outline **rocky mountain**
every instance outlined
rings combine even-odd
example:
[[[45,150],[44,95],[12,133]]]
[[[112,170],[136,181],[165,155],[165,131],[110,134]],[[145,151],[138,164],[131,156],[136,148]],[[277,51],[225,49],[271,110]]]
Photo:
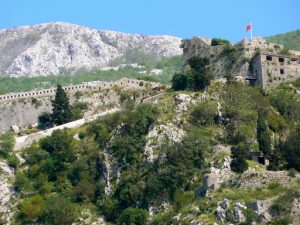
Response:
[[[38,76],[57,75],[73,71],[77,71],[83,69],[88,70],[110,66],[112,62],[116,63],[116,59],[129,54],[133,57],[138,57],[138,54],[144,53],[155,59],[156,58],[179,55],[183,52],[180,48],[181,39],[176,37],[168,36],[147,36],[143,35],[122,33],[113,31],[97,30],[86,27],[60,22],[49,23],[32,26],[25,26],[14,28],[0,30],[0,74],[14,76]]]

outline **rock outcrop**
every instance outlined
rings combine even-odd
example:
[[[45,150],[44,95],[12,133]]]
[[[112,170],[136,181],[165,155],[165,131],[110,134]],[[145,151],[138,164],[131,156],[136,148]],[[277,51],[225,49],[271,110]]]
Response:
[[[238,202],[233,204],[227,199],[222,200],[224,201],[219,202],[219,203],[216,210],[216,219],[222,222],[223,223],[228,220],[229,216],[232,215],[235,220],[240,223],[245,221],[245,217],[243,213],[243,210],[247,209],[247,207],[241,203]]]
[[[58,22],[56,23],[49,23],[32,26],[25,26],[14,28],[0,30],[0,74],[16,76],[38,76],[55,75],[73,72],[83,69],[88,70],[110,66],[112,62],[118,58],[135,50],[141,51],[155,58],[178,55],[182,54],[182,50],[180,49],[181,39],[176,37],[168,36],[148,36],[110,31],[90,29],[91,28],[65,23]]]
[[[14,177],[14,173],[13,169],[8,166],[7,163],[1,161],[0,164],[0,217],[1,221],[5,222],[5,224],[11,224],[11,219],[13,218],[14,214],[13,205],[13,201],[14,191],[12,185]]]
[[[185,131],[177,127],[174,124],[170,123],[166,124],[168,125],[160,125],[156,126],[151,130],[149,132],[147,138],[148,140],[144,149],[145,161],[149,162],[153,162],[159,157],[158,152],[159,154],[158,150],[160,149],[161,144],[162,144],[166,141],[170,143],[176,143],[181,141],[185,134]]]
[[[189,110],[189,105],[192,104],[196,104],[200,102],[205,100],[207,97],[206,93],[204,93],[199,95],[197,94],[177,94],[174,96],[175,104],[175,112],[180,113],[188,112]]]

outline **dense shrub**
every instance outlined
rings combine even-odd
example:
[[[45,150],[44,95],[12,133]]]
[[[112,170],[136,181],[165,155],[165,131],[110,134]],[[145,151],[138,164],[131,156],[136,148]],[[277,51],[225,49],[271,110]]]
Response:
[[[184,90],[186,89],[188,85],[188,81],[187,76],[181,73],[178,73],[174,74],[171,81],[172,85],[172,89],[177,90],[175,91],[180,90]]]
[[[300,171],[300,126],[298,126],[284,142],[280,145],[280,149],[283,154],[285,160],[286,160],[288,169],[289,168],[293,168],[299,171]]]
[[[135,208],[127,208],[129,209],[125,209],[121,214],[118,220],[118,224],[121,225],[142,225],[146,224],[148,216],[148,212],[146,210]]]
[[[5,152],[3,153],[7,153],[13,149],[15,142],[14,133],[12,132],[7,132],[5,133],[0,135],[0,151]]]
[[[41,129],[47,129],[51,127],[53,127],[54,124],[51,118],[51,114],[46,112],[42,113],[38,118],[38,127]]]
[[[265,116],[263,112],[259,111],[258,113],[257,128],[257,140],[259,144],[259,150],[268,156],[271,154],[271,134],[268,127],[266,123]]]
[[[213,38],[211,41],[211,46],[223,45],[227,45],[231,43],[227,40],[219,38]]]
[[[46,199],[43,216],[42,215],[42,220],[45,224],[58,225],[70,225],[74,222],[78,215],[78,212],[77,207],[66,198],[55,193],[53,193]]]
[[[215,121],[217,117],[217,111],[216,104],[212,102],[208,101],[203,101],[196,106],[191,113],[191,121],[193,125],[199,126],[203,126],[212,125]]]
[[[246,160],[247,160],[250,150],[246,144],[242,143],[240,143],[240,144],[231,148],[231,158],[232,156],[231,168],[232,170],[238,173],[241,173],[247,170],[248,168],[248,164]]]
[[[280,113],[283,116],[288,120],[286,121],[299,121],[300,119],[300,103],[297,99],[297,97],[293,91],[289,89],[284,89],[278,88],[280,89],[273,90],[270,94],[270,101],[271,103]]]
[[[205,58],[197,57],[192,57],[187,60],[187,62],[191,69],[190,73],[187,74],[189,82],[190,87],[192,87],[195,91],[204,90],[205,87],[209,85],[211,80],[214,78],[214,74],[212,72],[210,68],[210,61],[208,58],[204,57]]]
[[[42,216],[44,211],[45,203],[44,199],[40,196],[39,195],[35,195],[35,196],[30,197],[23,200],[20,205],[20,217],[26,222],[30,222],[39,220]]]
[[[201,58],[203,57],[191,57],[186,61],[187,68],[184,73],[185,74],[179,73],[174,74],[171,81],[172,83],[172,88],[175,90],[183,90],[187,88],[196,91],[204,90],[206,86],[210,85],[210,81],[214,78],[214,74],[210,68],[210,61],[207,57]]]

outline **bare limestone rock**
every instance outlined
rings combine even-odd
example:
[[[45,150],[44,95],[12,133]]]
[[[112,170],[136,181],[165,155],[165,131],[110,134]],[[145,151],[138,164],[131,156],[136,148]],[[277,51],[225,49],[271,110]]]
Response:
[[[273,197],[275,198],[271,198],[264,200],[258,200],[254,202],[249,203],[248,206],[248,207],[253,209],[256,213],[258,215],[264,220],[269,221],[271,220],[273,216],[271,210],[270,210],[272,205],[274,201],[278,197]]]
[[[193,94],[177,94],[174,96],[175,106],[175,112],[181,113],[188,112],[189,108],[188,108],[190,104],[196,104],[200,102],[205,100],[207,97],[206,93],[200,93],[202,94],[195,93]]]
[[[140,50],[157,58],[178,55],[182,55],[182,49],[180,48],[181,38],[169,36],[148,36],[101,30],[97,30],[86,27],[60,22],[48,23],[32,26],[25,26],[14,28],[0,30],[0,41],[1,45],[0,50],[0,74],[16,76],[42,76],[63,74],[69,72],[75,72],[81,69],[90,70],[96,68],[109,67],[119,57],[134,49]]]
[[[235,218],[238,222],[244,222],[246,219],[243,213],[243,210],[248,208],[244,205],[240,203],[235,203],[234,205],[233,214]]]
[[[231,201],[225,198],[223,201],[219,202],[216,211],[216,219],[222,222],[223,223],[226,221],[229,215],[233,215],[236,221],[240,222],[244,222],[246,220],[244,214],[243,215],[243,210],[248,208],[246,206],[239,202],[233,204],[233,209],[231,210],[232,207],[230,206],[232,205]]]
[[[8,166],[5,162],[0,162],[0,172],[1,170],[0,177],[0,217],[2,221],[6,221],[7,225],[11,224],[11,219],[12,219],[14,215],[13,206],[14,208],[13,201],[13,197],[15,193],[13,189],[12,182],[14,178],[14,173],[13,169]]]
[[[300,224],[300,198],[296,198],[296,200],[295,198],[291,206],[291,216],[293,219],[293,225],[297,225]]]
[[[223,201],[218,204],[216,211],[216,216],[217,220],[219,220],[223,222],[226,220],[227,214],[226,214],[228,210],[230,205],[230,201],[228,199],[224,199]]]
[[[156,126],[148,133],[147,138],[148,140],[144,149],[145,160],[148,162],[154,162],[158,157],[158,152],[159,148],[164,141],[168,141],[172,143],[180,142],[184,136],[185,135],[185,131],[177,127],[173,124],[169,123],[165,125],[158,125]]]
[[[92,215],[90,211],[91,210],[83,210],[82,212],[81,210],[81,215],[77,220],[77,222],[72,224],[73,225],[106,225],[106,224],[103,218],[101,217],[95,220],[96,219],[93,219]]]
[[[231,158],[229,157],[225,157],[224,160],[223,165],[219,168],[211,167],[211,169],[210,173],[205,175],[204,178],[204,185],[205,189],[208,189],[215,190],[219,188],[221,184],[227,181],[231,178],[232,174],[230,166],[231,162]]]

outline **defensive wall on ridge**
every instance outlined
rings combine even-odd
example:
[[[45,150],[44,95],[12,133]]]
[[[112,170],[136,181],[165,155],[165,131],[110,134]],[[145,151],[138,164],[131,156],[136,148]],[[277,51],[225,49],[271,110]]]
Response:
[[[77,85],[73,85],[65,86],[62,88],[68,93],[74,93],[78,91],[82,91],[84,92],[102,90],[113,88],[115,86],[119,86],[123,87],[127,89],[152,88],[156,88],[162,85],[159,83],[134,79],[127,78],[123,78],[114,82],[98,81],[85,82],[81,84]],[[0,102],[12,101],[13,100],[33,98],[37,97],[41,97],[54,96],[56,92],[56,88],[50,88],[48,89],[35,90],[27,92],[11,93],[0,95]]]

